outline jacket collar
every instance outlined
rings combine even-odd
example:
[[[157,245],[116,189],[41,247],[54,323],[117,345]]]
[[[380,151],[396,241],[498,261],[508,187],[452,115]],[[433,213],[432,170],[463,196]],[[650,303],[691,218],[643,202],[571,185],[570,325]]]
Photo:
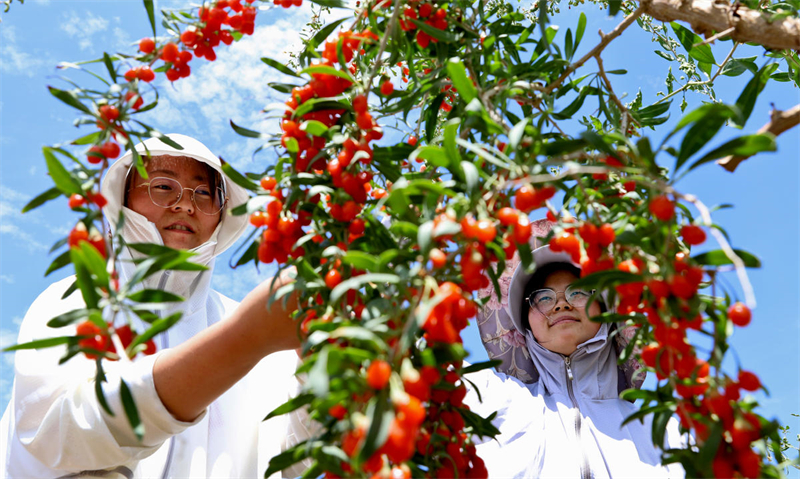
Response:
[[[579,345],[577,349],[568,357],[545,348],[535,340],[531,331],[526,329],[526,345],[539,375],[539,384],[548,395],[568,394],[568,385],[567,358],[569,360],[572,377],[572,386],[575,394],[592,399],[604,399],[617,398],[619,394],[619,372],[616,364],[617,360],[616,353],[612,343],[609,339],[609,324],[604,322],[594,337]]]

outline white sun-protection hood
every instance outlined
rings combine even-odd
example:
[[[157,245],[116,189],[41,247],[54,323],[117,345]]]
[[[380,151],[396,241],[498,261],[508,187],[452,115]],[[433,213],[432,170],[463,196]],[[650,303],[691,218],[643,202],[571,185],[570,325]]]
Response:
[[[234,244],[245,230],[248,222],[246,215],[235,216],[228,213],[228,210],[247,201],[248,195],[246,190],[227,179],[221,168],[221,160],[199,141],[181,134],[167,134],[168,137],[184,149],[177,149],[164,143],[157,138],[152,138],[136,145],[136,151],[141,155],[157,156],[162,155],[188,157],[209,165],[220,173],[225,194],[229,199],[225,209],[222,214],[220,224],[207,242],[191,250],[207,257],[216,257]],[[127,175],[131,170],[133,159],[132,151],[128,151],[124,156],[111,165],[102,182],[101,190],[108,202],[103,212],[112,229],[115,228],[120,210],[124,208],[125,220],[123,235],[128,242],[146,242],[164,244],[155,225],[147,220],[143,215],[137,213],[123,205]]]

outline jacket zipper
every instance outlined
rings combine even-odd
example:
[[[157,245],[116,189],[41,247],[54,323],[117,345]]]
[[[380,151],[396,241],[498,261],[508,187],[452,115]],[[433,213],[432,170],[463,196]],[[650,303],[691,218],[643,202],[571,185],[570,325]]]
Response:
[[[165,464],[162,476],[162,479],[167,479],[169,471],[171,466],[171,462],[174,450],[174,437],[169,437],[170,445],[169,443],[168,455]],[[159,281],[158,289],[163,291],[171,272],[167,269],[163,274]],[[162,350],[169,347],[169,342],[168,335],[165,331],[161,338],[161,344]],[[157,310],[158,317],[162,317],[162,312]]]
[[[573,389],[573,384],[574,378],[571,367],[571,356],[565,357],[565,359],[567,386],[568,394],[575,409],[575,433],[581,453],[582,460],[581,465],[581,479],[591,479],[591,473],[587,457],[582,443],[581,434],[581,424],[582,416]]]

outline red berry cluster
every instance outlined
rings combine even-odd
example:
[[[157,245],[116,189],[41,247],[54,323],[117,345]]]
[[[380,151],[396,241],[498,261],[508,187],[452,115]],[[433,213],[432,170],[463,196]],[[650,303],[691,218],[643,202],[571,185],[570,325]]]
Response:
[[[77,335],[84,338],[78,341],[79,346],[84,349],[85,356],[89,359],[97,359],[97,353],[107,353],[118,354],[115,346],[111,339],[109,329],[112,325],[108,323],[108,328],[102,329],[90,321],[85,321],[77,326]],[[124,325],[114,329],[124,348],[128,348],[135,338],[136,334],[127,323]],[[142,352],[146,355],[153,355],[156,351],[154,340],[150,339],[142,344],[146,345]],[[117,356],[108,356],[107,359],[113,360],[117,360]]]
[[[283,213],[283,195],[277,187],[277,181],[271,177],[266,177],[261,180],[261,185],[265,190],[270,192],[274,198],[266,207],[266,212],[258,211],[251,215],[250,222],[258,228],[265,227],[258,250],[259,261],[266,263],[277,261],[281,263],[286,262],[290,256],[296,258],[303,256],[305,252],[304,247],[295,247],[295,243],[305,234],[302,228],[311,224],[310,214],[305,211],[297,211],[297,201],[287,211]]]
[[[401,29],[407,32],[417,30],[417,25],[412,20],[424,21],[424,23],[434,28],[441,30],[446,30],[450,24],[447,19],[448,13],[445,8],[439,8],[434,11],[434,6],[432,3],[416,0],[412,0],[402,12],[402,16],[399,22]],[[438,39],[434,38],[422,30],[418,30],[416,34],[416,42],[422,48],[427,48],[431,41],[438,44]]]
[[[477,309],[472,299],[465,297],[461,288],[450,282],[445,282],[439,288],[439,295],[444,298],[431,310],[422,327],[425,332],[424,336],[429,343],[435,343],[439,342],[449,344],[463,342],[460,333],[467,325],[468,320],[477,314]]]
[[[78,222],[74,228],[70,232],[68,236],[67,243],[70,248],[79,247],[81,242],[87,242],[95,248],[104,258],[107,257],[106,244],[102,234],[93,227],[90,233],[83,222]]]

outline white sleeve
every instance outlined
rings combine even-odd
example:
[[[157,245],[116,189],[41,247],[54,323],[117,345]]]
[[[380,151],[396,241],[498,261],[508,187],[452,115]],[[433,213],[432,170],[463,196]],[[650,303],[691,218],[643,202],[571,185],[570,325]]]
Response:
[[[17,439],[30,454],[48,468],[72,472],[110,468],[135,462],[155,452],[166,439],[200,420],[202,416],[191,423],[179,422],[166,410],[156,392],[153,380],[153,365],[157,356],[145,357],[131,363],[103,361],[107,382],[103,384],[106,399],[114,416],[107,414],[101,406],[95,392],[96,363],[79,354],[60,366],[57,361],[64,355],[65,346],[36,350],[21,350],[16,353],[15,362],[14,416],[13,420]],[[79,294],[75,293],[65,300],[59,299],[73,279],[69,278],[49,287],[30,307],[23,321],[18,341],[22,343],[37,339],[75,334],[75,326],[56,329],[47,327],[46,323],[53,317],[73,309],[84,307]],[[141,442],[135,436],[122,407],[120,387],[123,378],[135,400],[145,436]]]

